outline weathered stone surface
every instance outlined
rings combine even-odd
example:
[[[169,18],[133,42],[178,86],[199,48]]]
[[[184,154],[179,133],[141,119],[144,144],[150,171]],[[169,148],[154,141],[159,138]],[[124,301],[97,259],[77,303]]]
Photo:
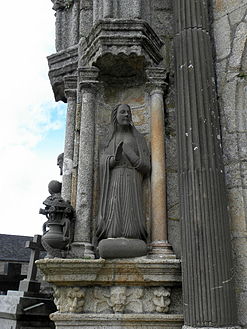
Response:
[[[53,8],[56,12],[56,51],[60,51],[77,44],[79,40],[79,1],[68,0],[66,1],[53,1],[55,4]]]
[[[93,327],[101,329],[110,328],[129,329],[131,326],[137,329],[150,328],[161,329],[166,328],[173,329],[177,328],[181,328],[183,323],[183,319],[181,315],[159,314],[160,315],[152,314],[103,314],[69,314],[67,313],[63,314],[55,313],[50,317],[56,324],[57,328],[62,329],[75,329],[73,328],[82,329],[88,329]]]
[[[66,102],[66,97],[64,93],[64,77],[70,75],[75,76],[77,75],[78,61],[78,47],[76,44],[75,46],[60,52],[48,56],[49,74],[50,81],[53,91],[56,102],[61,100]]]
[[[180,260],[176,259],[148,259],[144,257],[143,258],[116,260],[108,260],[100,259],[96,260],[82,259],[46,259],[37,261],[37,266],[41,269],[45,276],[45,280],[56,285],[77,286],[86,286],[91,284],[98,285],[112,284],[113,281],[116,284],[152,286],[163,285],[175,285],[181,281]]]
[[[247,83],[246,78],[246,38],[247,30],[245,17],[247,6],[246,1],[222,0],[214,1],[214,16],[217,21],[217,25],[221,21],[226,21],[228,15],[231,30],[230,39],[230,54],[227,60],[223,61],[216,55],[217,67],[217,76],[219,89],[220,105],[224,159],[227,185],[228,189],[229,210],[231,217],[231,229],[233,250],[234,268],[236,289],[238,316],[238,323],[242,326],[247,326],[246,312],[244,308],[246,308],[246,270],[247,266],[246,249],[246,211],[247,207],[246,178],[246,167],[245,165],[247,156],[246,143],[247,143],[246,136],[247,123],[246,98]],[[224,48],[220,33],[215,33],[216,45],[220,45]]]
[[[232,26],[233,26],[243,20],[247,9],[247,4],[246,4],[242,6],[241,6],[230,13],[229,16],[230,22]]]
[[[238,140],[236,134],[226,132],[226,128],[223,128],[223,132],[222,136],[223,136],[222,142],[223,156],[224,162],[226,165],[233,162],[237,162],[238,160],[237,152],[238,148]]]
[[[246,2],[245,0],[214,0],[213,2],[214,8],[214,12],[215,18],[221,17],[231,13],[241,8],[243,9],[243,12],[245,12],[245,8]]]
[[[226,125],[225,128],[227,129],[229,133],[236,132],[238,128],[237,125],[236,118],[236,114],[235,107],[236,101],[235,97],[236,93],[237,82],[238,81],[234,80],[229,82],[225,85],[225,87],[223,91],[222,90],[223,108],[224,114],[226,122],[225,121]],[[233,97],[229,97],[229,95],[234,95]]]
[[[241,171],[240,164],[238,161],[237,163],[233,162],[225,165],[225,172],[226,186],[230,188],[237,187],[241,186],[241,177],[240,173]]]
[[[102,20],[94,26],[86,40],[81,43],[79,52],[82,54],[80,61],[82,66],[89,65],[96,65],[102,69],[100,70],[109,70],[113,63],[115,71],[117,63],[114,59],[115,56],[123,55],[127,56],[134,55],[138,57],[143,57],[148,64],[158,64],[162,59],[159,51],[162,45],[162,42],[153,30],[145,21],[139,20],[113,20],[115,21]],[[119,75],[124,67],[119,66],[115,74]],[[101,57],[105,57],[104,60],[100,61]],[[107,60],[107,55],[111,57]],[[106,63],[108,67],[104,67]]]
[[[126,324],[140,328],[147,327],[160,328],[161,323],[170,328],[181,327],[183,318],[179,313],[182,307],[181,302],[181,289],[179,283],[181,279],[180,266],[180,261],[175,259],[171,260],[154,260],[143,257],[141,258],[106,260],[52,259],[39,260],[37,264],[45,275],[45,279],[55,286],[54,301],[59,311],[50,316],[55,323],[57,328],[86,328],[90,325],[99,328],[111,327],[112,325],[125,328]]]
[[[230,53],[231,49],[231,30],[230,28],[228,16],[224,16],[214,23],[214,29],[216,50],[217,56],[219,60],[226,58]]]
[[[242,60],[243,53],[245,46],[247,42],[246,37],[247,27],[247,23],[241,22],[237,27],[235,34],[231,51],[232,51],[230,58],[230,64],[229,62],[230,68],[236,68],[240,69]]]
[[[229,191],[227,192],[228,196],[229,204],[231,219],[231,229],[233,233],[237,232],[241,232],[245,226],[246,217],[245,216],[245,202],[242,190],[241,188],[232,188],[227,190]]]

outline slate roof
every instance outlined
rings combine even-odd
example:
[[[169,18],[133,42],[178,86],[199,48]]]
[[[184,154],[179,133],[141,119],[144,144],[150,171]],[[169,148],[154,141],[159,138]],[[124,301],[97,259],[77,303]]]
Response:
[[[10,235],[4,234],[0,234],[0,261],[11,261],[28,262],[30,257],[30,252],[32,251],[28,248],[25,248],[25,242],[33,239],[33,237],[28,236]]]

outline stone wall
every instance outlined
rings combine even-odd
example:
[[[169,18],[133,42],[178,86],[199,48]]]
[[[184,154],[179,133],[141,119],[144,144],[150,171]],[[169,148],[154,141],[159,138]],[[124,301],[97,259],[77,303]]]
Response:
[[[214,33],[216,52],[216,69],[220,110],[222,135],[223,139],[223,150],[226,180],[230,213],[234,266],[239,324],[245,328],[247,325],[247,315],[246,311],[247,299],[247,255],[246,232],[247,208],[247,37],[247,0],[214,0],[214,7],[213,11],[214,21]]]

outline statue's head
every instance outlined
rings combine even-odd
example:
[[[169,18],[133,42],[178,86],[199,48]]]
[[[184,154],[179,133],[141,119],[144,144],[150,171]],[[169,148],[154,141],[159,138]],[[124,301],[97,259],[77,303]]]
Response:
[[[108,136],[104,144],[105,149],[109,144],[117,130],[118,125],[125,126],[130,126],[132,130],[133,129],[136,129],[135,128],[132,121],[131,107],[127,104],[119,104],[112,110],[111,117],[111,124],[109,130]]]
[[[127,126],[132,125],[132,118],[131,109],[129,105],[127,104],[119,104],[113,109],[112,114],[112,122],[115,127],[118,125]]]
[[[59,181],[55,180],[52,180],[48,185],[48,190],[51,195],[56,194],[60,194],[61,192],[62,185]]]
[[[64,157],[64,153],[62,153],[58,155],[57,160],[57,164],[60,169],[60,175],[63,175],[63,165]]]

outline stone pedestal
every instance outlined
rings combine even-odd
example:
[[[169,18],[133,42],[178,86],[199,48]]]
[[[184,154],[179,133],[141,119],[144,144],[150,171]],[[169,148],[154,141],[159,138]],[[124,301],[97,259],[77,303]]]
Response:
[[[127,329],[131,328],[140,329],[148,329],[152,328],[157,329],[162,329],[166,328],[173,329],[181,328],[183,322],[183,318],[180,314],[178,315],[167,315],[141,314],[110,314],[96,315],[92,316],[88,314],[73,314],[73,315],[64,313],[64,314],[55,313],[50,317],[56,324],[56,328],[61,329],[75,329],[73,328],[82,329],[92,328],[103,329],[107,328],[112,329],[120,328],[118,329]]]
[[[55,292],[54,296],[58,311],[52,314],[51,318],[55,323],[57,328],[65,329],[72,328],[84,329],[89,327],[98,328],[118,327],[124,329],[131,326],[140,329],[144,327],[158,329],[165,327],[172,328],[181,328],[183,322],[181,296],[181,282],[180,261],[176,259],[164,260],[151,260],[144,257],[139,258],[106,260],[52,259],[39,260],[37,264],[44,274],[46,280],[54,285]]]

